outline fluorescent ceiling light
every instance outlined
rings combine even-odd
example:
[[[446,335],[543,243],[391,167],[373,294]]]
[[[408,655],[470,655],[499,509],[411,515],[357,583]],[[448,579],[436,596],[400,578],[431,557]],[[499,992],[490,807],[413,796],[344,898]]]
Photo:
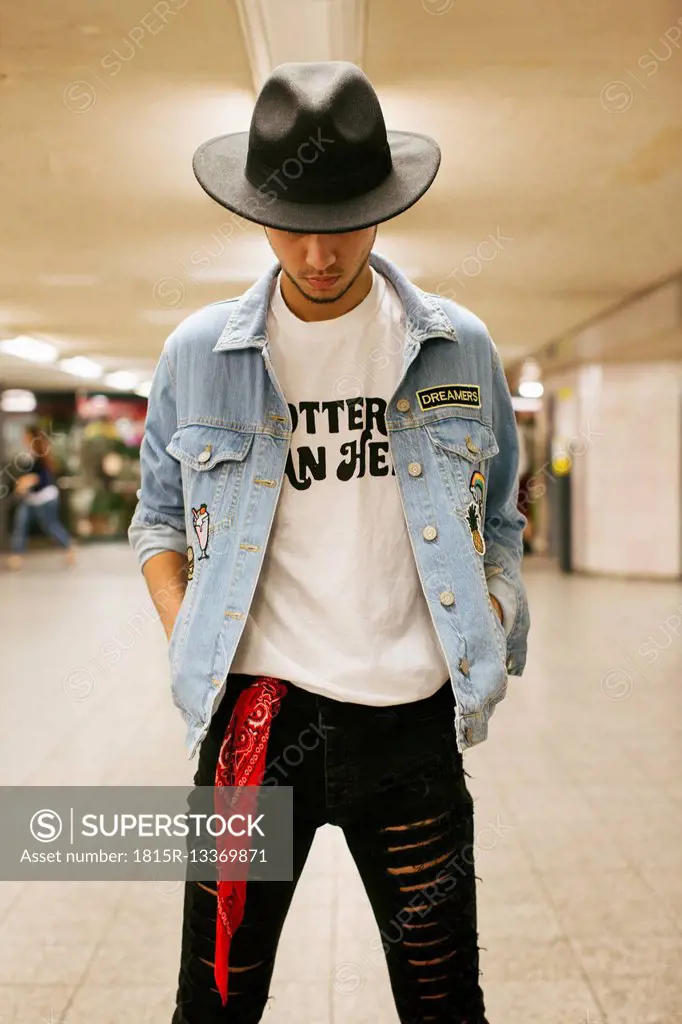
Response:
[[[512,406],[515,412],[538,412],[542,407],[542,402],[540,398],[533,398],[521,397],[516,395],[512,395]]]
[[[541,375],[541,369],[537,360],[531,357],[524,360],[522,364],[519,376],[518,391],[519,396],[526,399],[538,399],[543,395],[544,389],[540,379]]]
[[[58,367],[65,372],[77,377],[88,378],[99,378],[103,370],[102,366],[89,358],[81,356],[61,360]]]
[[[265,79],[276,65],[287,62],[345,60],[360,65],[363,58],[367,0],[288,0],[287,4],[279,0],[236,0],[236,3],[255,88],[259,91]]]
[[[521,381],[518,387],[518,392],[521,397],[528,398],[540,398],[543,394],[544,388],[541,382],[537,381]]]
[[[36,408],[36,398],[33,392],[22,389],[8,389],[2,393],[0,400],[0,407],[2,411],[7,413],[30,412]]]
[[[50,363],[57,359],[58,351],[56,347],[46,342],[26,336],[19,336],[12,339],[8,339],[0,342],[0,351],[28,361],[39,363]]]
[[[103,382],[108,386],[124,391],[133,391],[138,382],[138,375],[129,371],[116,371],[106,375]]]
[[[152,381],[148,380],[142,383],[135,389],[135,393],[143,397],[149,397]]]

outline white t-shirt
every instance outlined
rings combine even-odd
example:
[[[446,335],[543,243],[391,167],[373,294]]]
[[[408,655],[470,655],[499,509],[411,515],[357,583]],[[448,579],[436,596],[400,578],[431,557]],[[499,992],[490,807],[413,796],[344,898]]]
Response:
[[[267,325],[269,355],[278,381],[291,409],[294,429],[286,473],[254,599],[230,671],[270,675],[334,699],[377,706],[405,703],[430,696],[448,679],[449,671],[421,588],[389,452],[384,409],[395,391],[402,363],[405,331],[402,305],[392,285],[372,267],[372,289],[358,306],[338,318],[317,322],[303,322],[285,305],[278,275],[274,283]]]

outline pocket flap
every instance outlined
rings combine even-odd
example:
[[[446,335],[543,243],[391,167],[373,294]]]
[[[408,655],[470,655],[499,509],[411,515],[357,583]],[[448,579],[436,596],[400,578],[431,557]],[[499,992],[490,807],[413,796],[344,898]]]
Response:
[[[242,461],[246,456],[253,441],[254,433],[198,424],[191,424],[180,428],[174,433],[166,447],[166,451],[181,462],[198,471],[209,471],[222,461],[231,460]]]
[[[476,420],[467,419],[457,416],[432,421],[426,425],[426,429],[433,443],[438,446],[452,452],[473,463],[489,458],[498,453],[499,448],[492,428]]]

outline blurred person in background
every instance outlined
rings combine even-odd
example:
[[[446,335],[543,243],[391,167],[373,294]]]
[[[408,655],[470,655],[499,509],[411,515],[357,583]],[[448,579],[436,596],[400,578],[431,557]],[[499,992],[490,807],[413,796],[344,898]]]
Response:
[[[387,131],[378,99],[365,73],[347,61],[279,65],[257,97],[250,132],[212,138],[195,152],[194,173],[216,202],[263,227],[277,262],[243,296],[204,307],[184,320],[167,340],[153,378],[141,455],[141,488],[129,535],[168,638],[173,699],[185,719],[189,757],[200,751],[194,786],[293,786],[293,878],[289,881],[232,881],[219,870],[205,881],[186,879],[179,980],[173,1024],[255,1024],[265,1014],[279,936],[317,829],[328,822],[341,827],[375,914],[401,1023],[487,1024],[479,975],[474,864],[473,802],[465,781],[462,752],[485,739],[493,708],[505,695],[508,676],[524,671],[529,615],[520,569],[524,520],[517,508],[518,443],[513,408],[500,357],[482,321],[461,306],[415,287],[394,263],[373,251],[378,225],[411,207],[428,189],[441,163],[438,143],[423,134]]]
[[[25,442],[33,463],[31,471],[18,478],[13,492],[19,503],[15,509],[11,540],[11,552],[6,563],[10,569],[18,569],[22,567],[31,525],[35,523],[45,535],[54,539],[66,551],[66,564],[71,567],[75,562],[75,552],[71,536],[61,521],[59,511],[59,490],[55,481],[54,462],[49,438],[36,427],[27,427],[24,434]]]

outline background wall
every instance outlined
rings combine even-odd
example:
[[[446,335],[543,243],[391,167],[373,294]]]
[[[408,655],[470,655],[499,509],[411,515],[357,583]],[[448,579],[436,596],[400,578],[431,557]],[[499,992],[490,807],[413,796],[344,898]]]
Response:
[[[572,493],[573,567],[578,571],[675,578],[682,573],[682,362],[640,363],[583,366],[547,382],[547,391],[554,395],[555,411],[551,428],[554,450],[567,446],[572,456]]]

